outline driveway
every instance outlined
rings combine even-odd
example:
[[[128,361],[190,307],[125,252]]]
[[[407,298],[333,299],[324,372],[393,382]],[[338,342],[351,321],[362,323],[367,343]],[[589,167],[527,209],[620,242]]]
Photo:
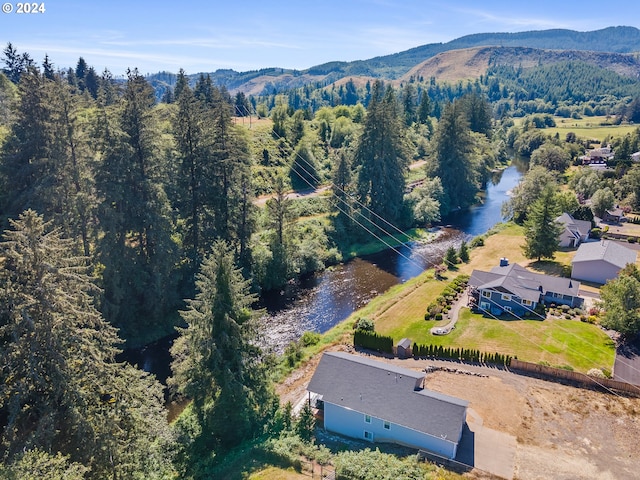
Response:
[[[635,351],[624,345],[617,348],[614,369],[614,379],[620,381],[640,386],[640,355]]]
[[[485,427],[482,418],[470,407],[467,416],[467,422],[464,429],[462,438],[457,451],[456,460],[472,467],[505,479],[512,479],[514,474],[516,449],[517,445],[516,438],[512,435]]]

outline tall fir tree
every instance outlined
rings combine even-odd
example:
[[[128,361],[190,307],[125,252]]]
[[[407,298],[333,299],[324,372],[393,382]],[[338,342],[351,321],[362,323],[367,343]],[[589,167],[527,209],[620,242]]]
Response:
[[[172,271],[177,261],[177,247],[172,237],[173,231],[169,204],[165,191],[167,170],[157,142],[159,138],[153,108],[155,101],[154,90],[136,70],[129,72],[125,91],[114,122],[107,115],[103,116],[101,129],[104,136],[102,158],[96,177],[96,185],[100,195],[99,220],[104,232],[99,244],[99,259],[104,268],[102,273],[104,290],[103,311],[108,320],[121,329],[126,339],[138,339],[154,328],[157,334],[171,329],[172,321],[169,315],[176,307],[175,281]]]
[[[478,173],[472,159],[473,149],[473,141],[464,109],[460,102],[454,102],[446,105],[436,129],[435,138],[435,151],[432,158],[427,165],[427,171],[430,177],[440,177],[444,191],[444,210],[470,206],[475,200],[475,196],[478,191]]]
[[[404,174],[408,165],[408,154],[403,131],[402,121],[393,88],[388,87],[385,92],[382,82],[376,81],[373,86],[363,132],[359,139],[354,156],[354,164],[358,169],[357,188],[360,202],[370,210],[372,214],[363,212],[374,225],[384,225],[387,221],[396,225],[400,223],[403,207],[404,187]]]
[[[120,341],[114,328],[103,319],[92,301],[98,290],[88,275],[86,258],[74,255],[71,241],[64,238],[31,209],[11,221],[12,229],[6,232],[0,246],[0,346],[3,355],[3,367],[0,373],[0,416],[5,420],[1,428],[1,455],[9,464],[21,458],[23,452],[36,449],[69,456],[71,462],[78,462],[90,468],[87,478],[160,478],[170,472],[170,446],[172,442],[162,404],[162,389],[156,381],[134,367],[114,362]]]
[[[559,209],[554,190],[550,187],[546,187],[542,192],[540,196],[531,206],[529,210],[527,219],[524,223],[525,235],[525,244],[523,248],[524,253],[527,258],[535,258],[539,261],[542,258],[548,258],[553,259],[558,248],[559,238],[563,226],[555,220],[561,213]]]
[[[211,253],[204,261],[196,283],[197,291],[195,299],[188,301],[188,309],[181,314],[188,327],[182,330],[172,349],[174,360],[172,364],[173,376],[172,382],[180,392],[193,400],[193,409],[202,428],[204,442],[213,447],[228,448],[260,432],[273,413],[274,394],[261,359],[261,354],[253,339],[253,312],[250,307],[256,298],[250,293],[249,282],[245,280],[234,262],[234,256],[228,244],[219,240],[214,243]]]

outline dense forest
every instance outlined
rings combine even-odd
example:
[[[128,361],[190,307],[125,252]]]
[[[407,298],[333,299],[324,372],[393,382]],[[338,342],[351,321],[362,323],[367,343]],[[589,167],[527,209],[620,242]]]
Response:
[[[636,81],[571,62],[527,70],[495,66],[478,80],[452,85],[418,77],[397,86],[378,80],[327,85],[317,84],[256,96],[233,94],[203,73],[193,79],[180,70],[171,88],[157,89],[134,68],[119,80],[106,70],[99,74],[81,57],[75,68],[56,69],[48,57],[39,64],[9,44],[3,52],[0,80],[0,322],[0,342],[5,361],[0,376],[1,476],[27,478],[39,469],[49,478],[201,478],[226,450],[247,440],[297,427],[303,437],[306,428],[291,426],[290,411],[280,408],[268,372],[276,360],[261,350],[256,334],[258,296],[346,258],[353,244],[376,240],[383,246],[389,233],[431,225],[451,211],[472,206],[491,172],[507,165],[514,152],[528,159],[532,166],[505,209],[505,217],[535,226],[536,211],[530,205],[553,204],[582,218],[590,217],[584,199],[600,210],[616,200],[640,208],[640,176],[629,157],[640,145],[640,132],[611,142],[616,152],[614,172],[575,174],[568,193],[552,188],[567,180],[563,175],[590,144],[575,138],[545,135],[555,116],[610,115],[620,122],[637,121],[640,104]],[[171,393],[192,400],[189,408],[171,427],[166,423],[162,386],[151,376],[116,359],[123,346],[141,345],[177,330],[179,335],[172,349]],[[320,186],[328,185],[332,194],[295,202],[286,193]],[[250,116],[264,119],[253,129],[241,120]],[[535,113],[517,126],[512,117]],[[412,174],[409,166],[419,161],[425,164]],[[543,254],[532,244],[532,256]]]

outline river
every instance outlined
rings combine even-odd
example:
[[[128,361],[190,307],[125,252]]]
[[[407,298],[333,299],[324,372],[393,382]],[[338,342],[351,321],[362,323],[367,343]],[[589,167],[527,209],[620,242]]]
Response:
[[[416,242],[401,246],[396,251],[389,250],[373,255],[355,259],[305,278],[298,283],[268,296],[262,300],[266,312],[261,321],[261,334],[264,344],[276,352],[281,352],[288,343],[300,337],[304,331],[312,330],[322,333],[344,320],[352,313],[392,286],[403,282],[418,275],[435,263],[440,263],[445,252],[451,245],[458,246],[462,241],[484,233],[501,220],[501,206],[508,197],[508,192],[517,185],[521,177],[520,167],[513,165],[503,171],[495,173],[488,182],[483,197],[483,202],[467,210],[456,212],[443,220],[449,226],[440,228],[434,241],[426,243]],[[173,339],[168,337],[138,350],[126,351],[126,359],[147,371],[155,373],[160,381],[164,382],[169,374],[170,355],[168,351]]]

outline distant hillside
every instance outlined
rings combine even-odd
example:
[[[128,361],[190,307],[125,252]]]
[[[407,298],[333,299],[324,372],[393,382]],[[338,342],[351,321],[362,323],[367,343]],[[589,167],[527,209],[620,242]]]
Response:
[[[620,75],[636,79],[640,78],[640,54],[636,53],[630,54],[610,53],[591,51],[569,50],[548,50],[524,47],[475,47],[449,51],[437,55],[416,65],[399,79],[405,81],[411,77],[427,79],[433,77],[443,81],[456,82],[460,80],[477,78],[486,72],[490,66],[503,65],[526,68],[570,62],[580,62],[615,72]]]
[[[218,70],[210,74],[214,83],[233,91],[240,91],[255,95],[280,91],[318,82],[328,84],[346,77],[367,77],[391,80],[407,77],[408,72],[421,68],[426,69],[420,75],[427,77],[434,76],[439,79],[453,79],[475,77],[482,73],[482,65],[492,60],[488,56],[503,55],[506,63],[508,55],[523,54],[525,50],[513,50],[505,47],[524,47],[537,50],[570,50],[574,52],[605,52],[615,54],[628,54],[640,51],[640,32],[637,28],[621,26],[586,32],[559,29],[513,33],[489,33],[468,35],[449,42],[424,45],[394,54],[350,62],[330,62],[301,71],[273,68],[244,72],[237,72],[233,70]],[[442,56],[437,59],[445,66],[443,70],[433,64],[425,66],[425,62],[439,54],[456,50],[490,46],[504,48],[456,54],[450,57]],[[148,77],[158,92],[173,84],[171,77],[165,72]],[[460,55],[470,55],[465,61],[469,72],[465,74],[459,66],[453,73],[453,59],[461,59]],[[606,54],[599,59],[592,55],[586,62],[596,61],[613,64],[626,57],[631,63],[634,55],[618,56],[609,62],[603,60]],[[544,54],[543,58],[551,61],[552,54]],[[531,53],[527,58],[533,58],[538,53]],[[621,69],[618,73],[629,75]],[[425,74],[428,72],[441,72],[434,74]],[[191,75],[194,82],[197,75]]]

